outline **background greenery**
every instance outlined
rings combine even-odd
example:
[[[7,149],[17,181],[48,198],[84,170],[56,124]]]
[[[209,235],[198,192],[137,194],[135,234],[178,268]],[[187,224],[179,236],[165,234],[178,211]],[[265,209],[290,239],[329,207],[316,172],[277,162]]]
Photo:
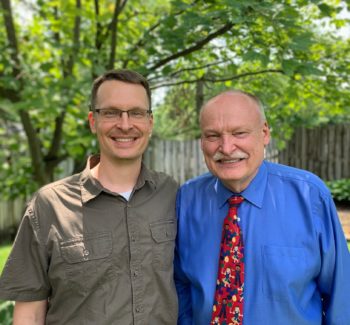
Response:
[[[326,182],[328,187],[331,191],[333,197],[337,202],[344,203],[342,202],[347,203],[350,205],[350,179],[341,179],[333,181],[327,182]]]
[[[156,94],[155,112],[156,124],[154,136],[175,139],[195,138],[199,136],[198,111],[204,100],[221,90],[228,88],[238,88],[255,93],[261,97],[266,107],[273,134],[280,146],[290,137],[295,127],[302,124],[310,126],[348,121],[350,117],[350,96],[348,84],[350,69],[350,38],[341,31],[350,26],[346,17],[349,1],[327,0],[291,0],[271,1],[249,0],[108,0],[83,1],[0,0],[0,167],[1,195],[3,199],[29,195],[40,186],[60,176],[61,163],[70,159],[74,160],[72,172],[80,170],[89,154],[98,150],[95,139],[91,135],[86,122],[91,81],[100,73],[110,68],[132,68],[147,76]]]
[[[14,302],[4,302],[0,301],[0,324],[3,325],[11,325],[12,323],[13,303]],[[0,246],[0,274],[1,274],[5,263],[10,252],[11,246],[12,245],[3,245],[5,246]]]

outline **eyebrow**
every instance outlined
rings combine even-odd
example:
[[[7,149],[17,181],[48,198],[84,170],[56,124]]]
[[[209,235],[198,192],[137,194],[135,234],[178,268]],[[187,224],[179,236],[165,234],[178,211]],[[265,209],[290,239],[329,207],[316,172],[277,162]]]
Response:
[[[126,109],[122,109],[114,106],[109,106],[105,107],[98,107],[98,109],[102,109],[117,110],[122,111],[137,110],[135,109],[140,110],[145,110],[145,108],[140,107],[136,106]],[[147,108],[146,108],[147,111],[149,109]]]

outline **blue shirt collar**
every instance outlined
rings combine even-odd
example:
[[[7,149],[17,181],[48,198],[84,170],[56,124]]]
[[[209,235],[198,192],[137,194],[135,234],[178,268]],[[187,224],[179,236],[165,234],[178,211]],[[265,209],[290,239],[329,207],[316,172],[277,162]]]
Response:
[[[265,162],[263,161],[259,168],[257,175],[253,179],[246,189],[239,194],[245,197],[243,198],[259,208],[261,208],[263,200],[267,182],[267,168]],[[219,207],[223,207],[229,198],[235,193],[230,190],[226,187],[223,184],[219,179],[216,179],[214,186],[215,191],[218,195],[218,199]]]

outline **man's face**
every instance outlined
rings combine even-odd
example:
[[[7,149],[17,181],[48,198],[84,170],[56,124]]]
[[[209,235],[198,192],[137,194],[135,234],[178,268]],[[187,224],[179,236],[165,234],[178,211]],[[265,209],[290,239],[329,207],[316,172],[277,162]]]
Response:
[[[120,119],[104,120],[99,113],[89,112],[89,121],[92,132],[97,134],[100,148],[101,159],[107,159],[110,161],[120,161],[141,160],[142,155],[146,148],[153,128],[153,116],[147,116],[139,121],[133,122],[129,119],[127,114],[123,113]],[[117,109],[126,111],[132,109],[141,109],[146,111],[150,108],[146,91],[141,85],[128,83],[114,80],[109,80],[102,83],[98,90],[96,100],[96,109]]]
[[[257,105],[253,100],[244,94],[234,93],[224,93],[211,100],[203,109],[201,116],[201,127],[202,133],[201,146],[208,169],[223,182],[224,185],[233,191],[238,193],[244,190],[255,176],[264,157],[264,147],[269,143],[270,137],[269,129],[266,122],[265,123]]]

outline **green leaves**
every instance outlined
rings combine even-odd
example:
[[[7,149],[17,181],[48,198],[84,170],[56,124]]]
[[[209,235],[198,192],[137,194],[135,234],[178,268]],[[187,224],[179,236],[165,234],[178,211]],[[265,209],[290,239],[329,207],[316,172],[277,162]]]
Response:
[[[14,302],[10,301],[2,302],[0,300],[0,323],[3,325],[11,325],[13,320],[13,316],[12,318],[14,306]]]
[[[161,87],[166,93],[164,102],[155,109],[155,134],[162,137],[182,139],[199,137],[198,112],[201,101],[229,87],[242,89],[258,94],[267,106],[269,120],[278,139],[281,143],[290,136],[294,126],[303,123],[310,125],[321,122],[343,120],[349,115],[350,99],[348,88],[350,63],[349,40],[341,39],[324,30],[323,24],[336,28],[347,23],[338,14],[342,4],[337,1],[306,1],[214,0],[204,1],[182,0],[131,0],[113,19],[115,1],[107,0],[81,2],[81,8],[77,7],[77,0],[57,1],[38,1],[32,6],[25,7],[27,2],[20,3],[28,12],[25,22],[17,18],[18,0],[12,0],[17,41],[19,45],[18,57],[14,58],[14,49],[9,46],[3,15],[0,19],[0,180],[5,185],[0,190],[10,195],[27,194],[44,182],[55,178],[61,162],[69,157],[80,164],[88,154],[98,150],[95,138],[91,134],[87,124],[88,104],[92,80],[108,68],[112,57],[112,67],[135,69],[148,77],[153,88]]]

